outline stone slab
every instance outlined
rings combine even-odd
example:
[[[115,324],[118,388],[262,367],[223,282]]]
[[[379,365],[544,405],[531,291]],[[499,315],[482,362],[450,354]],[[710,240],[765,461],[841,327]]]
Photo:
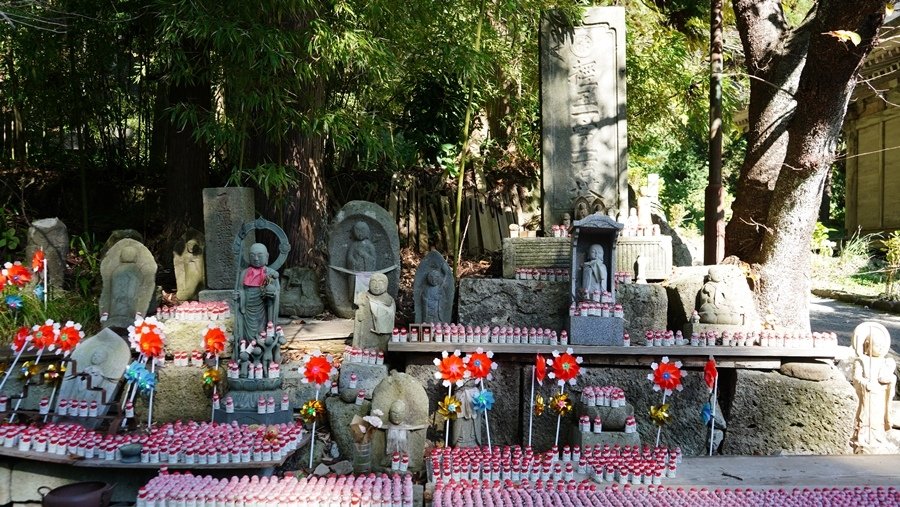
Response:
[[[232,251],[232,245],[243,224],[254,220],[256,216],[253,189],[246,187],[221,187],[219,188],[205,188],[202,192],[206,246],[205,254],[207,287],[211,289],[234,289],[236,276],[240,267]],[[244,256],[249,252],[249,246],[255,242],[255,233],[251,230],[245,238],[243,246]]]
[[[671,487],[721,488],[738,486],[742,488],[763,489],[781,489],[825,487],[897,486],[897,471],[900,467],[900,455],[883,455],[875,456],[855,455],[817,456],[734,456],[686,457],[678,470],[677,477],[663,480],[665,485]]]
[[[818,382],[796,379],[777,372],[763,372],[737,369],[737,382],[728,420],[728,427],[722,449],[723,454],[744,454],[761,455],[784,454],[848,454],[852,452],[849,443],[852,434],[857,401],[853,386],[843,378],[838,377]]]
[[[516,268],[540,268],[569,269],[571,262],[571,238],[541,237],[543,238],[503,238],[503,277],[509,279],[515,278]]]
[[[779,370],[782,374],[802,380],[815,381],[823,381],[832,378],[841,372],[832,365],[821,362],[784,362]]]
[[[348,402],[354,402],[360,390],[366,390],[366,399],[371,400],[374,389],[388,374],[388,369],[387,365],[373,365],[347,362],[342,364],[340,369],[339,384],[340,396],[343,401]],[[355,388],[349,388],[350,377],[353,373],[357,375],[357,384]]]
[[[0,462],[0,505],[5,505],[12,502],[12,486],[11,482],[12,472],[11,464],[3,462]]]
[[[573,445],[578,445],[582,447],[589,446],[603,445],[607,444],[611,446],[618,444],[621,446],[628,446],[641,445],[640,434],[636,432],[632,433],[627,433],[620,431],[603,431],[602,433],[582,432],[576,429],[573,433],[572,438]]]
[[[591,7],[585,9],[581,22],[572,27],[560,27],[557,16],[543,16],[540,34],[540,66],[541,80],[543,229],[548,232],[553,224],[560,223],[563,213],[571,213],[579,197],[598,197],[606,208],[620,209],[628,206],[627,174],[627,150],[625,104],[625,10],[621,7]]]
[[[569,343],[573,345],[623,346],[624,333],[624,319],[613,317],[596,317],[574,316],[569,318]]]
[[[629,272],[635,280],[637,276],[635,265],[638,256],[641,255],[645,262],[646,272],[643,277],[648,280],[664,280],[670,276],[673,268],[672,237],[660,235],[647,237],[620,237],[617,242],[616,254],[618,270],[622,272]]]
[[[399,287],[399,280],[401,267],[398,229],[393,217],[385,210],[376,204],[366,201],[351,201],[344,205],[334,218],[328,241],[329,266],[325,279],[325,291],[328,302],[335,314],[343,318],[354,318],[355,299],[354,294],[364,291],[365,287],[355,287],[356,281],[354,274],[339,270],[362,271],[352,269],[348,264],[348,257],[356,248],[375,256],[370,261],[368,272],[384,272],[388,279],[388,292],[396,301]],[[364,241],[355,239],[355,229],[358,224],[365,224],[368,229],[368,238]]]
[[[460,281],[458,310],[460,323],[468,325],[514,326],[541,327],[559,331],[565,327],[570,302],[569,283],[506,279],[465,278]]]
[[[352,335],[354,323],[353,319],[344,319],[337,318],[329,320],[313,320],[305,319],[301,321],[293,321],[289,324],[283,326],[283,330],[289,343],[295,340],[300,341],[311,341],[341,339],[349,339]]]

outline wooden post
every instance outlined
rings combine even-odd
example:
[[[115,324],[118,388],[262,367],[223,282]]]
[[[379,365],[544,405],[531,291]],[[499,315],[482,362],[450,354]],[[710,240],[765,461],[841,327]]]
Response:
[[[724,239],[725,235],[724,212],[724,190],[722,184],[722,87],[721,85],[723,58],[722,10],[723,0],[711,0],[710,47],[710,114],[709,137],[709,174],[705,197],[704,252],[704,264],[718,264],[724,257]]]

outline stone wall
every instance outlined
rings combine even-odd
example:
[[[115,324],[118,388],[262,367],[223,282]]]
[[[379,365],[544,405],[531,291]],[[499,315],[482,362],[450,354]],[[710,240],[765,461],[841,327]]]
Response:
[[[525,280],[465,278],[460,283],[459,322],[469,325],[507,325],[550,328],[558,331],[565,328],[570,300],[568,282],[549,282]],[[631,337],[632,344],[642,344],[645,331],[652,329],[667,329],[666,319],[668,303],[665,287],[657,284],[628,284],[617,287],[617,302],[623,305],[625,317],[625,329]]]

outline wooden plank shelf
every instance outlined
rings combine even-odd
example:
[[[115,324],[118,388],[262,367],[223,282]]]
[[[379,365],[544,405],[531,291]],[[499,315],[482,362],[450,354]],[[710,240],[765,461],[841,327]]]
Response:
[[[711,346],[680,346],[658,347],[634,346],[569,346],[575,354],[583,357],[585,365],[645,366],[667,355],[672,361],[679,360],[687,367],[702,367],[711,355],[715,357],[718,366],[724,368],[763,369],[777,369],[786,360],[833,360],[839,356],[839,347],[794,348],[749,346],[735,347]],[[411,342],[395,343],[388,343],[388,352],[402,354],[439,354],[443,351],[473,352],[479,347],[490,350],[502,360],[514,362],[531,362],[535,353],[550,355],[554,350],[563,351],[567,346],[519,344],[424,342]]]

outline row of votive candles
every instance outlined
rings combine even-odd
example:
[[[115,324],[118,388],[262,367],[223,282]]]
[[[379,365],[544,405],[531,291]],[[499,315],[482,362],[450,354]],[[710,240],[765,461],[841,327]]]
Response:
[[[435,450],[430,457],[435,483],[439,480],[445,483],[452,481],[469,480],[551,481],[571,481],[575,473],[594,475],[597,481],[618,479],[617,471],[645,470],[652,469],[653,473],[662,472],[673,477],[677,466],[681,461],[680,447],[673,450],[663,447],[615,446],[605,445],[585,446],[583,452],[579,446],[564,446],[561,455],[556,446],[546,453],[532,454],[527,448],[523,451],[521,447],[505,448],[494,447],[490,452],[485,448],[469,448],[460,452]]]
[[[569,270],[564,268],[515,268],[515,279],[522,280],[533,280],[557,282],[566,282],[570,281]]]
[[[202,350],[194,350],[189,353],[185,351],[175,352],[172,354],[173,358],[172,365],[175,366],[187,367],[188,366],[201,367],[205,365],[205,363]]]
[[[624,237],[647,237],[660,236],[661,232],[660,225],[654,224],[647,226],[627,222],[620,234]]]
[[[343,356],[343,361],[347,363],[378,365],[384,364],[384,352],[374,349],[365,349],[353,347],[346,347]]]
[[[624,311],[621,304],[601,303],[590,301],[583,301],[576,304],[574,302],[570,307],[570,316],[582,316],[607,317],[624,318]]]
[[[275,362],[271,362],[267,370],[261,362],[257,362],[248,365],[247,372],[247,379],[257,379],[261,380],[265,378],[280,378],[280,364]],[[238,361],[230,360],[227,366],[227,378],[232,379],[236,379],[240,378],[240,367]],[[266,377],[265,373],[269,374]]]
[[[276,412],[276,401],[274,396],[259,396],[257,402],[257,414],[271,414]],[[290,403],[290,399],[288,393],[283,393],[280,404],[280,411],[287,411],[291,410]],[[226,396],[224,400],[225,410],[226,413],[234,413],[235,408],[232,396]],[[212,407],[217,410],[221,409],[221,401],[218,393],[214,393],[212,400]]]
[[[435,488],[432,507],[514,506],[521,507],[568,507],[577,506],[606,507],[639,507],[648,506],[687,507],[716,507],[724,505],[736,507],[776,506],[787,507],[804,507],[812,505],[827,505],[837,507],[844,507],[900,505],[900,492],[895,487],[795,488],[791,490],[779,489],[718,489],[651,486],[634,489],[627,484],[621,488],[615,485],[601,489],[588,481],[522,486],[498,482],[494,483],[474,482],[445,484]]]
[[[838,345],[836,333],[830,332],[798,333],[787,333],[770,331],[724,332],[710,331],[703,333],[692,333],[689,339],[685,339],[680,331],[662,330],[650,330],[645,333],[645,346],[717,346],[734,347],[753,346],[799,348],[834,347]]]
[[[590,302],[612,304],[614,302],[612,293],[608,291],[603,291],[597,290],[590,292],[581,289],[582,295],[581,301]],[[570,316],[577,307],[574,302],[570,307]]]
[[[624,407],[626,404],[625,393],[623,389],[615,386],[585,386],[582,390],[580,401],[589,407],[599,406],[604,407]]]
[[[565,225],[554,224],[551,228],[551,233],[552,237],[563,238],[570,237],[569,228]]]
[[[592,420],[588,415],[584,415],[579,418],[579,430],[584,433],[589,433],[602,434],[602,418],[599,416],[595,416]],[[636,418],[632,415],[630,416],[626,416],[625,423],[624,433],[637,433],[637,425]]]
[[[228,303],[224,301],[212,301],[208,302],[188,301],[175,306],[160,306],[157,310],[157,318],[161,320],[173,319],[193,321],[206,320],[223,320],[230,317],[230,308]]]
[[[179,422],[166,424],[152,429],[150,435],[109,435],[86,429],[79,425],[49,423],[40,428],[26,425],[8,425],[0,427],[0,433],[4,447],[43,453],[109,460],[121,459],[119,448],[127,444],[138,443],[142,445],[141,460],[148,463],[168,463],[209,464],[242,463],[279,460],[296,449],[306,432],[302,425],[288,424],[265,427],[232,424],[198,423],[193,422],[185,424]]]
[[[356,476],[322,477],[310,476],[300,479],[291,476],[279,477],[235,477],[218,479],[207,476],[195,476],[189,473],[183,474],[164,473],[152,479],[138,491],[136,507],[262,507],[347,507],[413,507],[413,485],[411,476],[407,474],[401,475],[372,474]]]
[[[555,330],[540,328],[529,327],[496,326],[492,328],[488,326],[467,326],[460,324],[430,323],[422,331],[421,340],[426,342],[463,343],[527,344],[542,345],[568,345],[568,335],[564,329],[558,336]],[[402,329],[393,329],[391,342],[402,342],[415,341],[417,330],[413,328],[409,331]]]

